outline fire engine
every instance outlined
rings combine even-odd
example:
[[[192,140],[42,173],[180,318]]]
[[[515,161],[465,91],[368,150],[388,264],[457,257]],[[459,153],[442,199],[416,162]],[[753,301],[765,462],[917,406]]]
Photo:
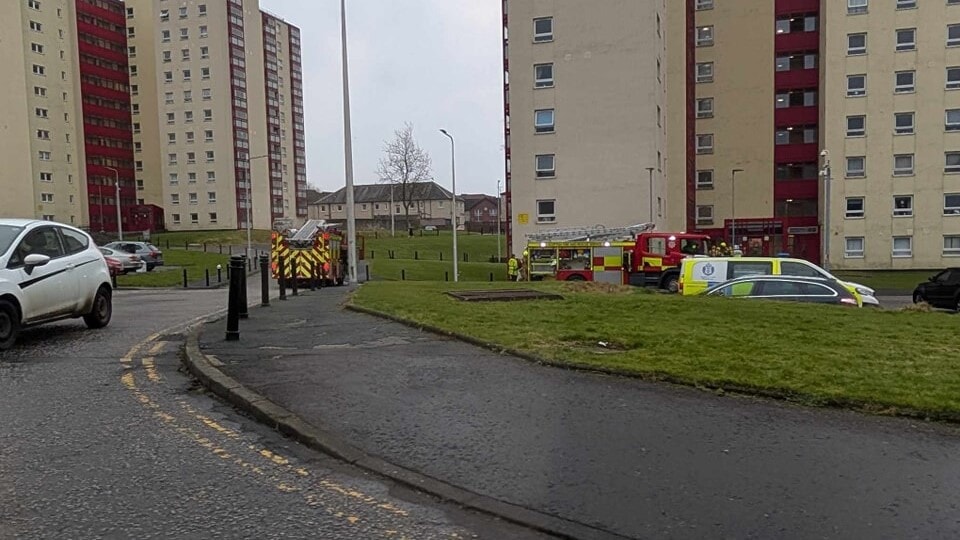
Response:
[[[527,248],[524,254],[524,273],[528,280],[553,279],[563,281],[590,281],[641,286],[653,286],[673,292],[677,291],[680,261],[687,256],[704,255],[708,253],[710,237],[702,234],[663,232],[654,232],[654,223],[644,223],[625,227],[608,228],[602,225],[591,227],[550,229],[527,235]]]
[[[298,229],[292,228],[292,219],[279,219],[274,222],[274,229],[271,236],[271,265],[273,278],[279,280],[280,274],[280,258],[284,258],[284,274],[286,282],[290,283],[292,279],[297,279],[298,283],[309,283],[316,272],[325,285],[343,285],[346,272],[346,241],[337,224],[328,223],[324,220],[308,220]]]

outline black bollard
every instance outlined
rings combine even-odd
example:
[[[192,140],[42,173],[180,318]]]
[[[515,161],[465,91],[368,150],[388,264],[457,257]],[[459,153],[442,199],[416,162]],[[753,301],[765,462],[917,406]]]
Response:
[[[444,281],[449,281],[449,272],[447,271],[445,271],[445,277]]]
[[[371,266],[367,265],[363,268],[365,268],[365,274],[366,280],[364,281],[369,282],[370,280],[370,267]]]
[[[492,282],[494,281],[494,274],[495,273],[491,272],[489,274],[489,281]]]
[[[205,271],[205,275],[206,287],[210,288],[211,283],[210,278],[210,272],[208,268],[206,268]]]
[[[217,282],[218,284],[222,283],[222,267],[218,263],[217,268]]]
[[[295,254],[291,263],[291,276],[292,296],[299,296],[298,286],[299,276],[299,263],[298,258]]]
[[[280,290],[279,299],[284,302],[287,299],[286,294],[287,281],[286,280],[286,264],[285,257],[279,255],[278,260],[278,283]]]
[[[244,261],[238,256],[230,258],[230,282],[228,298],[227,328],[225,337],[226,341],[238,341],[240,338],[239,327],[241,296],[241,289],[243,285],[243,269]]]
[[[250,265],[246,255],[242,255],[241,259],[243,263],[239,270],[241,278],[240,301],[241,302],[239,315],[241,319],[249,319],[247,291],[247,272],[244,270]]]
[[[186,268],[185,267],[182,271],[183,286],[184,288],[188,288],[188,273]]]
[[[414,259],[417,260],[419,260],[418,251],[415,250],[414,255],[415,255]]]
[[[401,269],[401,280],[405,280],[405,269]]]
[[[117,277],[114,273],[112,276],[111,274],[111,281],[113,289],[117,289],[118,288],[117,281]]]
[[[218,244],[218,253],[222,255],[222,244]]]
[[[260,255],[259,260],[260,264],[261,282],[261,306],[270,306],[269,289],[269,267],[270,263],[268,255]]]
[[[441,252],[443,251],[439,252],[439,260],[442,261],[443,261],[443,252]]]

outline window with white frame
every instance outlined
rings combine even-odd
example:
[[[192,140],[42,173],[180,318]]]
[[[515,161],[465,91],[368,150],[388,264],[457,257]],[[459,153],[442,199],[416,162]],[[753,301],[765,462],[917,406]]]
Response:
[[[855,116],[847,116],[846,121],[847,122],[846,133],[846,137],[861,137],[865,135],[865,121],[866,117],[863,115],[857,115]]]
[[[168,71],[164,72],[164,81],[165,83],[169,83],[173,82],[173,75],[172,71]]]
[[[173,92],[165,92],[165,103],[168,104],[173,104],[174,102],[174,96]]]
[[[868,12],[868,0],[847,0],[847,14],[860,14]]]
[[[38,154],[38,159],[41,161],[51,161],[52,156],[51,152],[47,151],[39,151]]]
[[[709,225],[713,224],[714,218],[714,205],[698,205],[696,208],[696,225]]]
[[[180,38],[181,40],[185,40],[189,39],[189,29],[187,28],[180,28]]]
[[[710,189],[714,188],[714,170],[698,170],[696,178],[696,188],[701,190]]]
[[[192,131],[187,131],[189,132],[185,132],[185,136],[187,144],[188,143],[193,143],[195,140],[195,133]]]
[[[911,9],[917,7],[917,0],[896,0],[896,9]]]
[[[204,38],[208,37],[208,27],[205,25],[200,25],[199,30],[200,38]]]
[[[960,67],[946,67],[946,75],[945,88],[950,90],[955,89],[960,89]]]
[[[714,0],[696,0],[696,5],[695,9],[699,11],[704,10],[709,10],[714,8]]]
[[[696,100],[696,118],[710,118],[714,116],[714,98],[710,97],[705,98],[700,98]]]
[[[42,182],[53,182],[53,174],[49,172],[40,172],[39,175],[39,180]]]
[[[168,164],[171,165],[176,165],[178,161],[178,157],[176,153],[169,153],[168,156]]]
[[[162,9],[160,12],[160,20],[161,22],[165,22],[169,21],[169,10],[167,9]]]
[[[195,164],[196,162],[196,153],[194,152],[187,152],[186,155],[187,160],[187,164]]]
[[[555,200],[549,199],[551,200],[537,200],[537,219],[538,223],[552,223],[556,221],[556,205]]]
[[[914,112],[901,112],[899,113],[895,113],[895,134],[902,135],[909,134],[913,134],[915,129],[914,124]]]
[[[960,235],[945,235],[943,238],[943,255],[953,257],[960,256]]]
[[[205,80],[210,79],[210,68],[208,67],[201,67],[201,79]]]
[[[553,17],[545,17],[543,18],[537,18],[533,20],[534,32],[533,42],[548,42],[553,40]]]
[[[184,114],[184,119],[185,123],[192,123],[194,120],[194,116],[193,111],[185,111]]]
[[[696,134],[696,154],[710,154],[714,153],[714,134]]]
[[[892,238],[892,256],[894,257],[903,258],[912,257],[912,236],[897,236]]]
[[[135,162],[135,170],[139,172],[143,171],[143,161],[139,160],[138,160],[136,161]]]
[[[906,176],[914,174],[914,154],[899,154],[894,156],[894,167],[893,174],[896,176]]]
[[[215,155],[214,151],[210,150],[209,150],[205,152],[206,163],[207,162],[213,162],[215,159]]]
[[[951,24],[947,26],[947,35],[946,44],[949,48],[949,46],[956,46],[960,45],[960,24]]]
[[[701,62],[696,64],[696,83],[711,83],[714,79],[714,62]]]
[[[179,18],[183,19],[187,17],[187,7],[185,6],[180,6],[179,9]]]
[[[960,173],[960,152],[945,152],[945,166],[944,173]]]
[[[170,185],[178,185],[179,183],[179,177],[177,172],[172,172],[168,174],[168,181]]]
[[[175,113],[171,112],[167,112],[169,113],[166,113],[166,120],[167,124],[174,124],[175,122]]]
[[[190,69],[183,69],[182,71],[182,75],[183,81],[190,81],[192,76],[192,73]]]
[[[847,90],[846,95],[849,97],[860,97],[866,95],[866,74],[859,74],[855,75],[847,75]]]
[[[190,215],[192,224],[198,224],[199,222],[199,214],[197,213],[191,213]]]
[[[847,35],[848,44],[847,47],[847,55],[861,55],[867,53],[867,33],[852,33]]]
[[[203,112],[203,120],[206,121],[212,121],[213,117],[213,113],[212,109],[204,109]]]
[[[865,156],[850,156],[846,158],[846,167],[845,176],[849,178],[857,178],[865,176]]]
[[[217,212],[210,212],[209,215],[209,222],[212,223],[217,223],[218,221],[218,216]]]
[[[849,219],[857,219],[865,217],[865,201],[864,197],[847,197],[846,202],[845,217]]]
[[[960,131],[960,109],[947,109],[945,112],[945,131]]]
[[[555,131],[555,113],[554,109],[543,109],[535,111],[535,133],[551,133]]]
[[[864,258],[864,237],[845,237],[844,256],[846,258]]]
[[[207,46],[204,46],[200,47],[200,58],[203,59],[208,59],[209,57],[209,47]]]
[[[52,193],[41,193],[41,202],[46,203],[53,203],[54,201],[54,194]]]
[[[916,50],[916,28],[896,29],[896,41],[895,50],[899,52]]]
[[[915,70],[907,70],[905,71],[900,71],[895,73],[895,93],[911,93],[915,91]]]
[[[181,59],[184,61],[189,61],[191,57],[190,49],[188,48],[185,48],[181,49]]]
[[[943,211],[943,215],[960,215],[960,193],[945,193],[944,196]]]
[[[198,194],[195,192],[190,192],[192,193],[188,193],[188,200],[189,204],[194,205],[198,204]]]
[[[202,17],[207,15],[207,7],[205,4],[201,4],[197,6],[198,10],[198,16]]]
[[[162,54],[162,62],[167,63],[171,62],[172,60],[172,55],[171,51],[163,51]]]
[[[544,64],[538,64],[534,66],[535,72],[535,88],[545,88],[554,86],[554,80],[553,63],[546,63]]]
[[[215,182],[216,180],[216,175],[215,171],[207,171],[207,182]]]
[[[708,25],[706,26],[697,27],[696,32],[696,46],[699,47],[712,46],[714,43],[714,29],[713,25]]]
[[[170,215],[174,224],[180,224],[181,222],[181,217],[179,213],[175,213]]]
[[[188,183],[191,184],[196,184],[197,180],[197,174],[194,172],[188,172]]]
[[[168,133],[168,144],[175,144],[176,142],[176,134],[174,133]]]
[[[540,155],[536,155],[535,159],[536,175],[537,178],[552,178],[556,176],[555,154],[542,154]]]
[[[180,195],[176,193],[174,193],[170,195],[171,204],[174,205],[179,205],[180,203]]]
[[[171,34],[170,30],[161,30],[161,42],[170,42],[171,38]]]
[[[902,195],[900,196],[894,196],[893,201],[894,205],[893,214],[894,217],[909,217],[913,216],[913,195]]]
[[[205,137],[205,142],[212,142],[214,138],[214,131],[212,130],[206,130],[204,131]]]

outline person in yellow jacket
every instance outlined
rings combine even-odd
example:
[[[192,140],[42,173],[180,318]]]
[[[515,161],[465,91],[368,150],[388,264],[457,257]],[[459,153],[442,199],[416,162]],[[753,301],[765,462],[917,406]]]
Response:
[[[519,262],[515,254],[511,254],[511,255],[508,261],[508,281],[518,281],[519,273]]]

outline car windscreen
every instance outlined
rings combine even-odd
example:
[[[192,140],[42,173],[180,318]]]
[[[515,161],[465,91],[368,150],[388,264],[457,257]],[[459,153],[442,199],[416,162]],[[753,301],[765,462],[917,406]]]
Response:
[[[0,256],[4,255],[8,250],[14,241],[20,234],[23,230],[23,227],[19,227],[10,225],[0,225]]]

